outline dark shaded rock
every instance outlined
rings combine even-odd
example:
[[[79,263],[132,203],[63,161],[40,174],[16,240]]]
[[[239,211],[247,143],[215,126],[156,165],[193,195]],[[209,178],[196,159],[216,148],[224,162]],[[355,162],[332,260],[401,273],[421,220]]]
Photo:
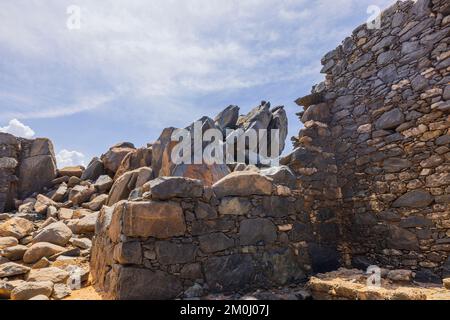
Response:
[[[353,257],[352,258],[352,266],[358,269],[365,271],[367,270],[369,266],[373,265],[373,264],[367,257],[363,256],[355,256]]]
[[[305,280],[306,276],[303,270],[303,262],[289,248],[284,248],[275,250],[264,253],[263,258],[264,268],[263,266],[265,277],[268,277],[269,282],[282,286],[288,284],[297,283]]]
[[[428,227],[429,227],[433,226],[433,222],[430,220],[422,217],[416,216],[412,216],[402,220],[399,225],[400,227],[405,228]]]
[[[251,219],[243,220],[240,225],[239,235],[240,241],[240,245],[256,245],[260,242],[267,244],[273,243],[277,238],[277,229],[275,225],[271,221],[267,219],[258,218],[256,219]]]
[[[314,243],[310,243],[308,246],[309,255],[311,259],[313,272],[316,273],[324,273],[336,270],[340,267],[340,254],[335,247],[324,246]]]
[[[313,238],[313,234],[312,229],[310,224],[301,223],[296,221],[293,225],[293,229],[289,232],[289,239],[296,242],[301,241],[311,241]]]
[[[215,208],[208,204],[201,202],[199,202],[196,206],[195,210],[195,214],[198,220],[199,219],[214,219],[218,217],[218,214]]]
[[[295,212],[294,204],[285,197],[281,197],[273,196],[271,197],[263,197],[263,212],[265,216],[270,217],[280,218],[285,217],[291,214],[294,214]]]
[[[234,105],[231,105],[225,109],[216,116],[214,120],[216,125],[222,129],[228,128],[233,129],[235,128],[239,117],[239,112],[240,108],[239,107]]]
[[[400,228],[396,226],[389,226],[388,231],[389,229],[389,235],[387,241],[390,248],[402,250],[419,250],[418,240],[415,234],[405,229]]]
[[[394,129],[405,121],[405,118],[403,112],[398,108],[397,108],[383,114],[375,123],[375,125],[377,129],[383,129],[385,130],[390,129]]]
[[[195,258],[197,251],[197,246],[190,244],[181,244],[175,243],[168,241],[160,241],[155,244],[158,261],[163,264],[176,264],[193,262]]]
[[[94,157],[89,164],[86,169],[83,173],[81,177],[81,180],[89,180],[93,181],[97,180],[100,176],[104,174],[104,168],[103,163],[99,158],[95,157]]]
[[[429,283],[442,284],[442,281],[440,277],[431,271],[427,269],[422,269],[417,271],[415,276],[414,279],[416,282],[425,283]]]
[[[395,208],[403,207],[418,208],[426,207],[432,203],[434,199],[433,198],[430,193],[424,190],[415,190],[405,194],[399,198],[394,202],[392,206]]]
[[[212,253],[221,251],[225,250],[234,246],[234,240],[222,233],[211,233],[213,234],[204,235],[199,237],[200,247],[201,250],[206,253]]]
[[[130,152],[125,156],[121,162],[119,167],[115,175],[114,180],[115,180],[121,176],[126,172],[135,170],[144,167],[150,167],[152,163],[152,148],[140,148]]]
[[[210,257],[203,265],[204,272],[208,286],[212,292],[220,292],[227,293],[235,291],[240,291],[253,285],[257,274],[256,268],[252,257],[248,255],[238,254],[219,257]]]
[[[266,169],[260,171],[261,174],[272,179],[274,184],[279,185],[283,185],[288,187],[292,189],[295,188],[296,182],[296,176],[288,166],[281,166],[279,167],[273,167]]]
[[[154,180],[150,181],[150,191],[153,199],[160,200],[165,200],[173,198],[197,198],[202,197],[203,193],[203,185],[201,181],[187,178],[177,177],[161,177]]]
[[[182,284],[178,277],[170,275],[161,271],[153,271],[146,269],[127,267],[120,267],[119,275],[117,281],[117,300],[161,300],[174,299],[182,293],[183,289]]]
[[[131,241],[129,242],[121,242],[115,246],[114,251],[114,259],[119,263],[123,265],[128,264],[138,264],[142,263],[142,248],[140,242],[136,241]]]
[[[411,161],[410,161],[406,159],[394,158],[390,158],[385,160],[384,159],[383,168],[387,173],[392,173],[399,172],[407,168],[410,168],[412,165]]]

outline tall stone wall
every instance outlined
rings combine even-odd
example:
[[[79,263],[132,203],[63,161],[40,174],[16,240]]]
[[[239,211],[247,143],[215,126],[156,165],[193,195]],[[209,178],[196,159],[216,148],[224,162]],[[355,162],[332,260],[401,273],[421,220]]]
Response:
[[[450,272],[450,118],[449,114],[450,106],[450,3],[445,0],[420,0],[415,3],[411,1],[398,2],[383,12],[380,29],[368,30],[366,25],[359,26],[339,47],[325,55],[322,62],[326,80],[313,88],[312,94],[296,101],[306,109],[299,114],[306,127],[294,140],[298,148],[291,157],[299,152],[307,155],[299,162],[303,168],[315,163],[312,176],[319,175],[315,190],[331,187],[330,178],[336,185],[336,202],[327,204],[339,223],[340,239],[335,241],[342,254],[341,262],[363,267],[372,264],[389,267],[413,269],[417,271],[417,279],[436,281]],[[304,184],[304,173],[296,170]],[[315,150],[319,151],[316,160],[312,159]],[[321,160],[328,159],[326,164]]]
[[[51,186],[51,181],[57,176],[56,161],[52,143],[49,139],[40,138],[32,140],[17,138],[10,134],[4,133],[0,133],[0,213],[9,210],[15,209],[15,205],[14,200],[26,197],[36,192],[44,191],[45,188]]]
[[[302,196],[286,186],[275,184],[273,180],[256,173],[241,172],[227,176],[212,187],[204,187],[200,181],[186,178],[158,178],[148,183],[143,198],[120,202],[111,207],[103,207],[98,218],[91,260],[91,270],[95,286],[104,292],[109,299],[163,299],[198,296],[210,292],[244,292],[248,289],[281,286],[304,281],[313,269],[309,255],[309,243],[315,243],[309,216],[304,210]]]

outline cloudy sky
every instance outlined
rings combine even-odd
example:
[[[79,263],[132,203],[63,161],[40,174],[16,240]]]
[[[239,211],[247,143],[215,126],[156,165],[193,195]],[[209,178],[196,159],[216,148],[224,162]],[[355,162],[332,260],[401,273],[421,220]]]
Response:
[[[356,27],[369,18],[368,7],[374,5],[385,8],[396,1],[391,0],[111,0],[2,0],[0,14],[0,130],[26,137],[48,137],[54,141],[60,166],[81,163],[87,164],[91,157],[102,154],[112,145],[121,141],[129,141],[141,146],[156,139],[165,126],[183,127],[204,115],[213,117],[226,106],[237,103],[245,114],[262,100],[272,101],[272,105],[285,105],[290,119],[290,137],[298,132],[300,125],[295,115],[300,109],[293,102],[296,98],[309,93],[311,86],[323,80],[319,72],[321,57],[340,43]],[[67,9],[73,5],[80,7],[81,25],[76,30],[76,12]]]

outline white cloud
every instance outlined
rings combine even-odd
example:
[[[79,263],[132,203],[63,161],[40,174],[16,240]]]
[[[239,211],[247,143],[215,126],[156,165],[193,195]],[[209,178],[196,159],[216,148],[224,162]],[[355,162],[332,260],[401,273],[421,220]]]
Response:
[[[64,149],[63,148],[56,156],[56,157],[58,168],[64,168],[62,167],[81,165],[85,166],[85,156],[83,153],[76,151],[71,151]]]
[[[7,126],[3,127],[0,127],[0,132],[9,133],[18,137],[26,138],[30,138],[34,137],[35,133],[30,127],[24,124],[18,120],[16,119],[12,119]]]
[[[94,110],[112,102],[122,95],[129,99],[137,98],[152,101],[162,97],[177,104],[187,102],[192,96],[231,90],[247,89],[290,79],[294,81],[311,80],[305,76],[304,69],[310,69],[320,64],[317,56],[336,46],[355,26],[346,25],[344,21],[359,12],[366,13],[365,5],[374,4],[385,6],[395,0],[319,0],[315,1],[297,0],[160,0],[98,1],[78,0],[74,2],[81,7],[81,30],[66,29],[67,7],[74,1],[62,0],[47,0],[45,6],[36,1],[7,0],[2,2],[0,14],[0,54],[4,62],[0,61],[0,71],[5,88],[0,86],[0,118],[15,115],[22,118],[56,117]],[[2,92],[18,95],[13,106],[2,102]],[[161,105],[157,111],[165,113],[169,106]],[[109,97],[101,103],[94,97]],[[8,59],[18,59],[19,63],[8,63]],[[4,97],[3,101],[10,102],[11,98]]]

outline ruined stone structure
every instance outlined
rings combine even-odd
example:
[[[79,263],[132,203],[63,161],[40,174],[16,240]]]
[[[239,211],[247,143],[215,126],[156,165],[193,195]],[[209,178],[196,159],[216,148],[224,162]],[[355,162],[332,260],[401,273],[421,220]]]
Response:
[[[333,238],[342,255],[342,264],[364,267],[373,264],[395,268],[410,268],[417,271],[417,279],[428,281],[439,281],[441,277],[449,275],[450,229],[450,84],[450,53],[449,49],[450,31],[450,5],[448,1],[398,2],[382,13],[381,29],[368,30],[366,25],[359,26],[339,47],[325,55],[322,62],[326,80],[313,88],[312,94],[296,101],[305,108],[299,115],[306,128],[294,140],[298,148],[287,160],[293,168],[298,167],[299,179],[316,204],[313,211],[320,214],[322,206],[328,207],[339,227],[326,227],[326,233]],[[331,203],[321,203],[324,199]]]
[[[32,140],[17,138],[12,135],[4,133],[0,133],[0,213],[15,208],[14,200],[27,197],[35,192],[44,191],[45,188],[51,186],[51,181],[57,176],[56,167],[56,161],[53,148],[53,144],[50,140],[41,138]]]
[[[204,187],[200,181],[174,177],[156,179],[151,182],[148,198],[138,201],[121,201],[111,208],[103,207],[98,220],[92,255],[92,274],[98,287],[102,288],[110,298],[127,299],[166,299],[189,295],[193,291],[204,290],[201,285],[207,283],[210,292],[233,292],[265,286],[272,287],[305,281],[311,270],[307,242],[312,240],[309,216],[303,211],[302,202],[284,186],[275,184],[272,179],[252,172],[241,174],[232,174],[210,188]]]
[[[0,213],[15,208],[19,212],[0,214],[0,279],[20,275],[27,280],[22,283],[0,281],[0,294],[15,299],[32,298],[37,285],[46,297],[61,298],[70,294],[61,283],[61,257],[77,257],[84,261],[83,282],[87,283],[89,262],[94,286],[111,299],[165,299],[202,297],[210,293],[242,293],[254,289],[266,289],[300,283],[308,280],[313,297],[339,299],[418,299],[449,295],[444,289],[419,291],[400,288],[406,282],[440,282],[450,274],[450,3],[446,0],[399,1],[382,13],[380,29],[369,29],[363,24],[337,48],[322,58],[325,81],[313,87],[312,93],[296,101],[304,110],[298,114],[305,127],[293,139],[295,150],[280,160],[282,166],[270,168],[244,163],[178,166],[171,161],[170,154],[177,141],[171,141],[172,128],[166,128],[156,142],[138,150],[128,142],[116,144],[99,158],[94,158],[87,168],[80,166],[56,170],[52,143],[46,139],[27,140],[0,133]],[[284,144],[287,133],[287,117],[282,107],[272,108],[264,101],[247,115],[240,116],[238,106],[229,106],[214,119],[202,117],[201,129],[279,129]],[[376,265],[383,268],[383,290],[364,290],[366,267]],[[38,283],[39,275],[54,274],[54,281]],[[315,274],[337,270],[342,265],[360,270],[340,270],[324,276]],[[36,263],[43,271],[30,271],[31,263]],[[64,281],[71,270],[65,270]]]

